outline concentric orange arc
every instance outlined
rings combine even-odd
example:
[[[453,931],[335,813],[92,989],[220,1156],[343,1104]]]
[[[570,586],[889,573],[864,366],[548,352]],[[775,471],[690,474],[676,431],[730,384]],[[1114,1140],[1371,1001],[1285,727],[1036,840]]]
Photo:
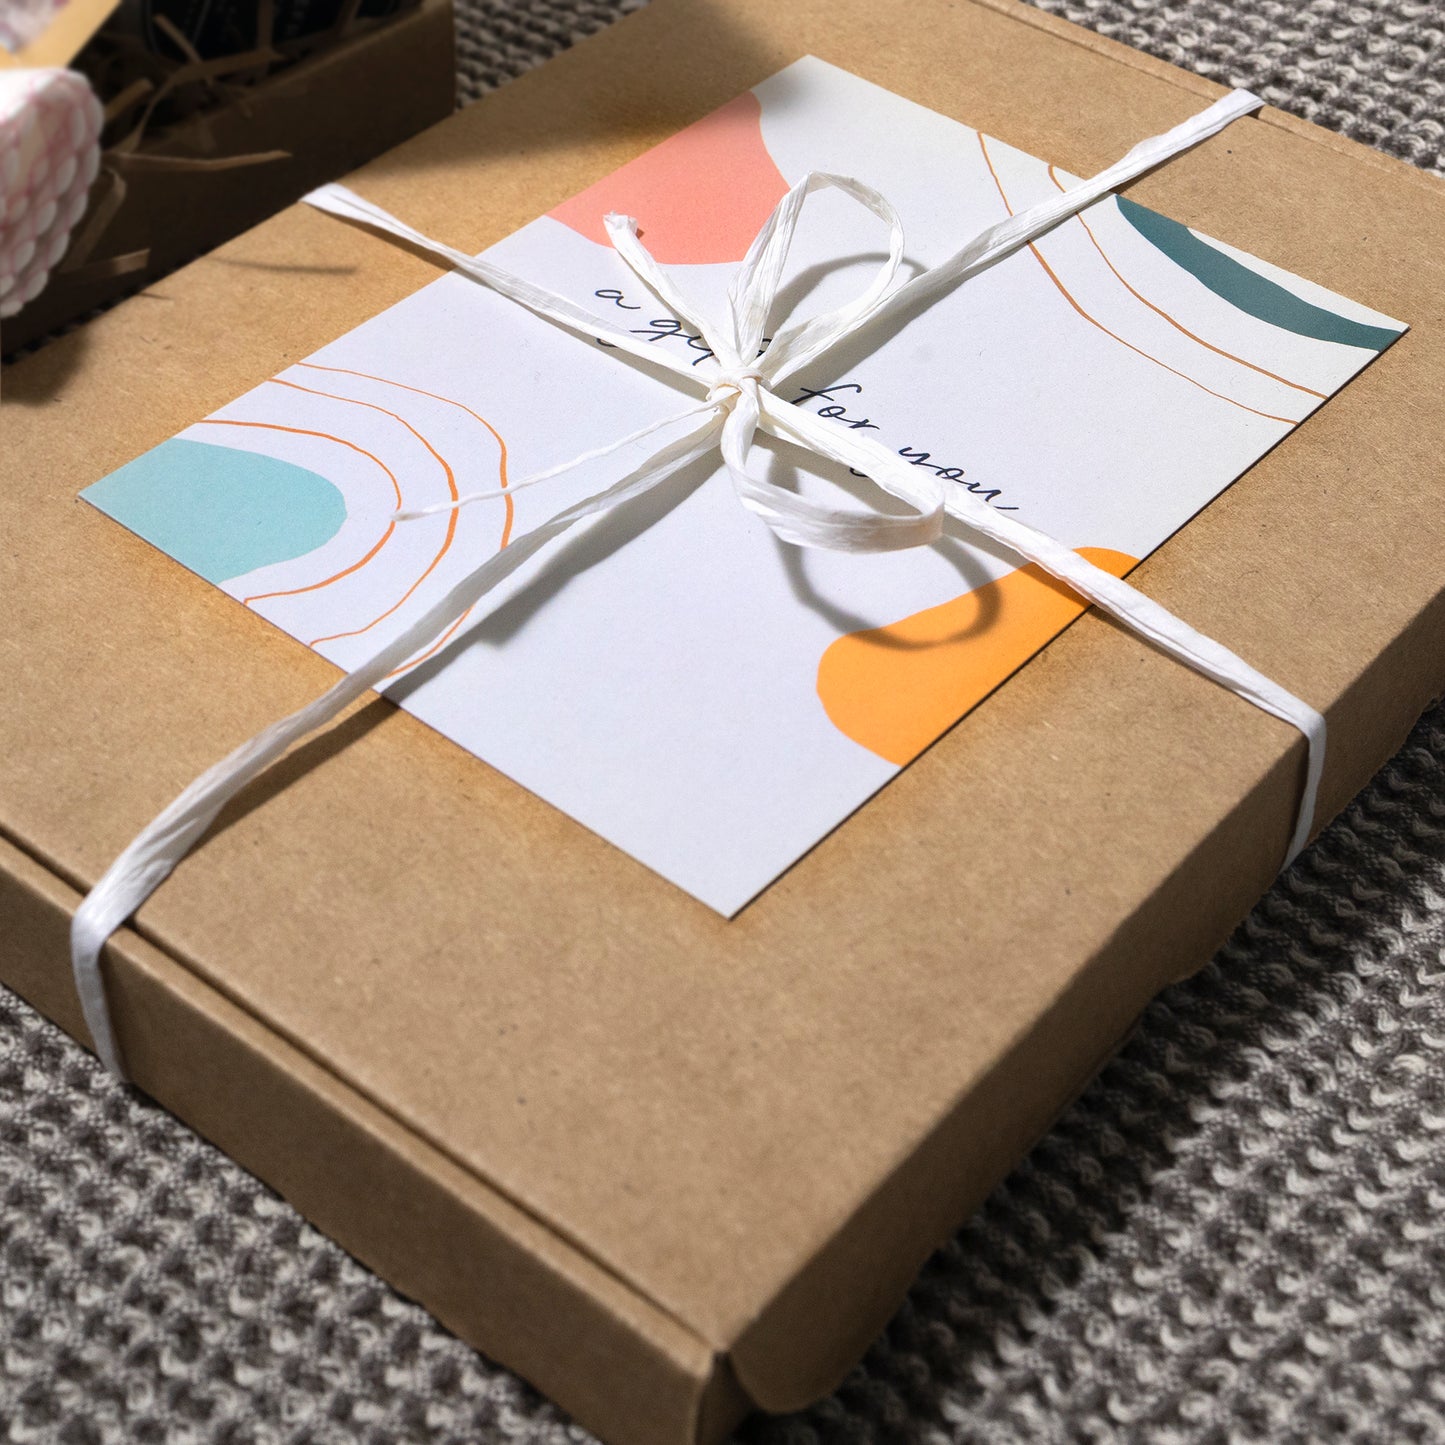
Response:
[[[313,395],[380,412],[398,422],[417,438],[443,469],[451,498],[454,502],[459,496],[453,469],[446,460],[419,431],[397,413],[373,403],[329,393],[278,378],[271,378],[271,383]],[[313,639],[307,644],[315,649],[325,642],[361,635],[392,615],[405,604],[439,564],[454,540],[458,514],[454,510],[449,514],[446,535],[439,549],[422,573],[395,603],[361,627]]]
[[[386,675],[385,682],[417,667],[442,649],[470,617],[474,606],[469,606],[431,646],[417,656],[410,659]]]
[[[460,409],[473,418],[487,430],[499,446],[499,485],[504,490],[509,486],[507,445],[501,433],[485,418],[463,403],[452,398],[389,379],[350,369],[326,366],[310,362],[300,362],[295,365],[302,368],[352,376],[428,397]],[[513,527],[515,507],[512,495],[503,497],[504,505],[504,525],[499,547],[504,548],[509,544]]]
[[[1297,425],[1297,419],[1279,416],[1261,411],[1224,394],[1216,391],[1129,342],[1105,326],[1084,309],[1064,285],[1035,244],[1030,243],[1028,247],[1050,280],[1069,304],[1083,319],[1126,348],[1208,394],[1252,414],[1290,426]],[[979,131],[978,138],[984,159],[1003,203],[1011,216],[1015,214],[1011,206],[989,155],[984,135]]]
[[[402,505],[400,486],[394,473],[373,453],[345,439],[316,430],[286,426],[275,423],[207,418],[196,424],[260,428],[316,437],[336,443],[367,457],[385,472],[392,484],[398,508]],[[321,589],[355,572],[372,560],[395,532],[395,522],[391,522],[381,537],[361,559],[331,576],[320,581],[301,587],[251,595],[242,599],[243,604],[248,606],[261,600],[294,595]]]
[[[451,398],[389,379],[346,368],[331,367],[309,362],[301,362],[296,365],[309,369],[348,375],[419,394],[456,407],[470,415],[490,433],[500,449],[499,482],[503,490],[509,486],[507,444],[499,431],[485,418],[463,403]],[[469,606],[432,646],[388,674],[387,680],[416,667],[442,649],[468,619],[473,609]],[[498,550],[505,548],[510,542],[514,523],[515,507],[513,498],[508,494],[504,499],[504,523]]]
[[[1185,336],[1212,352],[1290,388],[1322,400],[1328,399],[1326,394],[1287,379],[1241,357],[1235,355],[1195,334],[1167,312],[1136,290],[1114,265],[1095,235],[1083,212],[1079,212],[1075,217],[1081,224],[1097,252],[1114,275],[1130,294]],[[1058,179],[1055,165],[1048,168],[1049,177],[1061,192],[1066,189]]]

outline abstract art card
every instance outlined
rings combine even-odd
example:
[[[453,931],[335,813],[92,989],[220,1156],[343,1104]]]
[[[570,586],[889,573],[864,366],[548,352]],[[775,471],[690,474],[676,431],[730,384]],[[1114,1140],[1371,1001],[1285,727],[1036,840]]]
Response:
[[[722,914],[734,914],[1083,611],[1073,593],[953,527],[933,547],[861,556],[788,547],[742,506],[715,456],[540,554],[390,680],[396,703]],[[885,444],[910,463],[1039,528],[1121,576],[1186,522],[1403,332],[1397,322],[1123,198],[1110,196],[883,334],[780,386],[780,395]],[[684,394],[670,379],[549,324],[464,277],[446,275],[87,489],[88,501],[341,668],[366,659],[489,554],[636,464],[658,441],[510,496],[508,482],[565,461],[678,411]],[[856,176],[890,198],[908,231],[905,270],[941,261],[977,232],[1072,182],[1053,166],[811,57],[785,69],[488,250],[486,258],[560,293],[660,349],[705,366],[707,345],[644,288],[607,243],[606,213],[637,216],[644,243],[707,314],[720,314],[735,266],[785,190],[814,169]],[[771,325],[843,303],[866,287],[887,250],[878,220],[835,192],[809,199]],[[845,470],[764,439],[751,463],[807,495],[874,494]],[[491,488],[497,499],[407,522],[393,514]]]

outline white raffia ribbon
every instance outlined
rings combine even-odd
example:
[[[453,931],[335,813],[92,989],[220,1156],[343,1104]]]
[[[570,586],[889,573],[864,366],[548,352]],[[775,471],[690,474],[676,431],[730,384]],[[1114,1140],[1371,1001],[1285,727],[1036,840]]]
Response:
[[[339,185],[326,185],[305,198],[318,209],[376,228],[426,251],[482,284],[588,341],[603,340],[621,357],[670,371],[706,393],[700,403],[566,464],[512,484],[513,492],[622,451],[668,429],[679,432],[621,479],[561,511],[477,566],[397,638],[303,709],[264,730],[198,778],[129,845],[83,901],[71,925],[72,962],[77,991],[97,1052],[111,1072],[126,1078],[99,964],[103,945],[195,845],[227,802],[303,737],[322,727],[421,650],[538,551],[583,519],[626,504],[717,448],[741,501],[789,544],[856,552],[880,552],[928,545],[940,535],[946,514],[1043,569],[1166,653],[1305,734],[1308,744],[1306,776],[1286,863],[1302,849],[1310,835],[1325,752],[1326,724],[1319,712],[1125,583],[1051,538],[902,459],[878,443],[779,398],[776,385],[881,319],[918,306],[1002,260],[1119,186],[1214,134],[1263,102],[1237,90],[1165,134],[1146,140],[1100,174],[983,231],[952,257],[895,287],[905,242],[899,216],[883,195],[853,178],[812,172],[788,192],[758,234],[729,289],[727,313],[719,320],[699,314],[645,248],[630,217],[608,216],[607,233],[622,258],[667,308],[699,333],[716,358],[705,374],[568,300],[486,261],[439,243]],[[890,230],[888,258],[867,290],[848,305],[778,329],[764,351],[763,339],[802,206],[812,191],[836,188],[872,211]],[[903,516],[827,506],[750,473],[746,462],[759,430],[859,471],[911,509]],[[485,491],[446,505],[460,506],[498,494]]]

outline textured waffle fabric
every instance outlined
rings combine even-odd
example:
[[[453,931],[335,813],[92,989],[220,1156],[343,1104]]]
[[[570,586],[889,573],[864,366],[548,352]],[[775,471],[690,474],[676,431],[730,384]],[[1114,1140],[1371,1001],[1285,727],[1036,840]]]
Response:
[[[835,1395],[799,1416],[749,1422],[742,1435],[752,1443],[916,1440],[1024,1445],[1076,1442],[1445,1442],[1445,872],[1445,708],[1421,721],[1402,751],[1275,887],[1208,969],[1155,1002],[1131,1042],[956,1238],[930,1262],[895,1320]],[[156,1107],[113,1084],[81,1050],[0,989],[0,1442],[454,1445],[587,1439],[529,1387],[464,1346],[308,1226],[271,1193]],[[1045,0],[1043,7],[1432,170],[1445,167],[1445,5],[1407,0]],[[461,92],[472,99],[633,8],[632,0],[457,0]]]

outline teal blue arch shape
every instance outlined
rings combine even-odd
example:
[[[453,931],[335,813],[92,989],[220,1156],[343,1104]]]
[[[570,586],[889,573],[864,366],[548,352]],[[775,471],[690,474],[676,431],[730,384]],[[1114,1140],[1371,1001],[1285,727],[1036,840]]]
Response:
[[[218,584],[265,566],[300,557],[323,545],[338,533],[348,515],[344,496],[332,482],[307,468],[258,453],[176,437],[165,442],[97,482],[81,494],[93,505],[207,580]]]
[[[1124,219],[1145,239],[1225,301],[1255,318],[1301,336],[1379,352],[1399,338],[1398,330],[1368,325],[1315,305],[1256,272],[1196,236],[1189,228],[1119,195],[1115,200]]]

